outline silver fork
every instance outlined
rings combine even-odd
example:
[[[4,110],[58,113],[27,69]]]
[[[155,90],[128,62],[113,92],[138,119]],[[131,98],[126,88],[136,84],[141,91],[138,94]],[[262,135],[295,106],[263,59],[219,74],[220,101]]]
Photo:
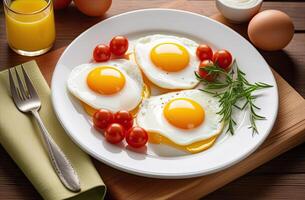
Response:
[[[61,150],[54,141],[48,132],[41,119],[38,112],[41,106],[41,103],[36,91],[31,82],[22,65],[21,66],[22,69],[20,75],[16,69],[9,70],[9,75],[10,89],[13,100],[16,106],[21,112],[34,114],[33,115],[37,122],[41,131],[43,140],[48,151],[49,157],[54,168],[58,176],[65,187],[70,190],[74,192],[80,192],[80,183],[77,175],[75,171],[72,167],[69,161]],[[17,82],[16,84],[13,78],[12,72],[13,70],[16,75]],[[24,77],[25,85],[23,83],[20,77],[21,75]]]

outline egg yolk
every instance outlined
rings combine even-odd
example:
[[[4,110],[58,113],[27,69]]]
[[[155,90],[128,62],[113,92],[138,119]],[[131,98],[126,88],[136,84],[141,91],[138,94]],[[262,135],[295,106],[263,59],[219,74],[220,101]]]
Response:
[[[161,43],[152,48],[150,55],[152,61],[154,65],[163,70],[169,72],[175,72],[179,71],[183,69],[188,65],[190,58],[189,54],[185,47],[179,44],[173,43]]]
[[[125,84],[125,78],[121,71],[113,67],[109,66],[101,66],[103,67],[98,67],[94,69],[88,74],[87,79],[87,84],[90,89],[98,93],[105,95],[109,95],[114,94],[122,90]]]
[[[186,98],[177,98],[168,102],[165,106],[163,110],[163,113],[168,122],[174,126],[179,128],[186,129],[191,129],[196,127],[200,125],[204,120],[205,113],[203,108],[196,102],[190,99]]]

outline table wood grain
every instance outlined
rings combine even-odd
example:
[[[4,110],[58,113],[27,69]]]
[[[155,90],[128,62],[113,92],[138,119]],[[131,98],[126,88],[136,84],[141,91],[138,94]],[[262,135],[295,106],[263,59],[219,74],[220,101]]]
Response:
[[[304,199],[305,195],[305,143],[255,170],[249,174],[233,182],[213,193],[205,197],[205,199]],[[260,51],[269,64],[305,98],[305,1],[285,1],[266,1],[261,9],[276,9],[281,10],[290,15],[294,22],[296,30],[292,41],[283,51],[269,52]],[[56,20],[57,38],[53,50],[67,45],[84,30],[103,19],[116,14],[136,9],[158,7],[163,6],[175,8],[179,0],[172,1],[162,0],[114,0],[111,8],[105,16],[98,18],[88,17],[79,13],[74,6],[70,6],[68,9],[55,12]],[[30,183],[18,168],[2,147],[0,147],[0,199],[17,199],[36,200],[41,198]],[[3,9],[0,12],[0,70],[32,59],[17,55],[8,48],[6,40]],[[182,2],[185,9],[190,11],[209,16],[218,12],[215,6],[215,2],[211,0],[190,0]]]

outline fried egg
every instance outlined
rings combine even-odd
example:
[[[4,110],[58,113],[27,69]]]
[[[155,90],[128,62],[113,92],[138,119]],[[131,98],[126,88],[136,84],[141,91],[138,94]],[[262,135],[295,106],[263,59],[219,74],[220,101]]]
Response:
[[[149,132],[149,141],[152,143],[165,144],[178,149],[183,150],[189,153],[197,153],[206,149],[212,146],[222,131],[224,125],[221,121],[221,116],[217,114],[219,107],[219,102],[215,97],[196,89],[191,90],[186,90],[177,92],[173,92],[157,96],[151,97],[143,101],[140,110],[136,119],[137,124]]]
[[[198,45],[197,43],[189,39],[175,36],[167,35],[163,35],[157,34],[155,35],[150,35],[139,39],[135,42],[134,51],[135,60],[138,65],[142,70],[146,77],[153,83],[158,86],[162,88],[171,89],[190,89],[195,87],[199,82],[194,75],[194,71],[196,71],[198,67],[200,62],[196,55],[196,49]]]
[[[120,110],[127,110],[129,111],[135,109],[140,103],[142,99],[143,89],[143,81],[141,73],[136,64],[130,61],[123,59],[116,59],[107,62],[99,63],[83,64],[76,67],[72,70],[67,81],[68,90],[76,97],[84,103],[86,110],[94,110],[103,108],[108,109],[113,112],[116,112]]]

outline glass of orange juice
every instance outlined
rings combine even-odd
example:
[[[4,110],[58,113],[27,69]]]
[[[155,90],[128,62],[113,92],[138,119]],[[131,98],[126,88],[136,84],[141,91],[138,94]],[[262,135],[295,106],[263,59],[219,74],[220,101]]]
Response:
[[[12,50],[19,54],[27,56],[35,56],[40,55],[46,52],[51,49],[53,44],[55,40],[55,25],[54,20],[53,5],[52,0],[4,0],[5,19],[6,25],[6,30],[8,43]]]

